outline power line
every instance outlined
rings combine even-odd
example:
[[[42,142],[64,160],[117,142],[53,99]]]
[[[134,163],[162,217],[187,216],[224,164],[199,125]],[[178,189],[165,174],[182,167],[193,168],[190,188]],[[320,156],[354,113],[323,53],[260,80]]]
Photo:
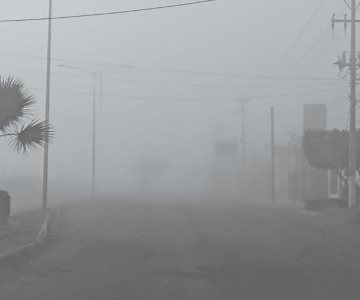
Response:
[[[244,86],[237,84],[233,84],[210,83],[191,83],[175,82],[167,81],[145,80],[123,79],[107,76],[107,80],[132,84],[140,84],[163,85],[174,86],[195,87],[226,88],[239,88]],[[313,87],[333,85],[340,85],[344,84],[344,81],[339,80],[335,82],[320,81],[316,83],[312,84],[306,83],[287,83],[283,82],[280,84],[271,84],[263,85],[263,87],[292,87],[296,88],[307,87]],[[0,66],[4,69],[10,69],[22,72],[42,74],[46,74],[46,72],[44,71],[28,68],[22,68],[10,66]],[[77,78],[88,79],[89,77],[84,75],[80,75],[69,73],[65,73],[51,72],[51,76],[57,76],[73,78]],[[253,87],[248,83],[242,83],[248,88]],[[135,70],[138,68],[134,68],[130,70]]]
[[[307,56],[313,52],[313,51],[320,43],[330,32],[330,27],[327,27],[327,28],[319,37],[315,39],[313,44],[310,45],[310,46],[304,53],[291,67],[291,69],[293,69],[303,61]],[[317,58],[327,50],[327,51],[331,48],[329,47],[333,42],[331,39],[321,50],[318,55],[315,56],[311,61],[312,61],[316,58]],[[347,9],[345,9],[341,12],[337,14],[340,15],[344,14]],[[345,28],[342,28],[340,32],[341,33],[345,32]]]
[[[333,117],[332,116],[329,120],[328,118],[328,122],[331,122],[339,119],[343,117],[348,115],[350,113],[346,112],[344,113],[338,114]],[[334,106],[336,106],[336,104],[347,104],[345,103],[336,103],[334,102],[330,104],[327,111],[329,112],[330,111],[334,109]],[[359,111],[360,109],[360,107],[357,107],[357,111]],[[357,121],[360,122],[360,119]]]
[[[167,122],[165,123],[185,122],[192,121],[207,120],[219,117],[222,117],[235,114],[238,112],[230,111],[223,111],[225,112],[220,112],[212,114],[202,115],[192,117],[177,119],[167,119],[163,120],[159,119],[149,120],[145,121],[146,125],[149,125],[157,123],[162,123]],[[82,122],[82,120],[88,120],[88,118],[84,118],[76,116],[76,117],[61,115],[56,115],[53,115],[53,117],[61,119],[69,119],[74,120],[80,122]],[[123,122],[105,120],[107,121],[103,121],[104,123],[117,124],[123,124]],[[137,124],[137,122],[133,122],[133,124]],[[126,128],[129,129],[129,127]]]
[[[232,84],[198,83],[185,83],[177,82],[163,81],[143,80],[121,79],[110,77],[106,78],[113,81],[128,83],[131,84],[141,84],[158,85],[177,86],[192,87],[223,88],[244,88],[242,87],[251,88],[258,87],[258,84],[256,83],[252,85],[248,83],[236,84]],[[279,84],[275,84],[261,85],[264,87],[274,88],[275,87],[291,87],[295,88],[308,87],[316,87],[327,86],[334,87],[334,83],[339,87],[338,85],[344,83],[340,80],[339,82],[333,83],[326,82],[314,84],[285,84],[287,83]],[[66,74],[60,74],[63,76]]]
[[[222,98],[189,98],[151,97],[144,96],[130,96],[118,95],[104,94],[103,97],[105,98],[118,100],[121,99],[133,100],[148,101],[173,101],[186,102],[190,101],[199,102],[216,102],[229,101],[233,101],[233,99],[227,98],[222,99]],[[284,94],[274,95],[267,95],[255,96],[251,98],[262,100],[268,99],[287,98],[310,95],[320,94],[330,92],[327,88],[326,90],[321,90],[304,92]],[[60,90],[52,90],[53,93],[73,95],[84,96],[92,96],[92,94],[84,92],[75,92]],[[38,91],[44,92],[46,90],[42,88],[30,87],[29,90]]]
[[[317,14],[320,10],[326,1],[327,0],[321,0],[319,4],[306,23],[301,30],[299,34],[295,40],[294,40],[290,46],[282,56],[281,60],[278,63],[277,67],[281,64],[284,58],[286,58],[289,54],[296,46],[305,33],[308,28],[315,18]]]
[[[344,112],[346,113],[342,113],[334,116],[327,120],[328,123],[329,121],[329,123],[342,118],[346,116],[348,116],[348,112]]]
[[[342,81],[338,78],[304,77],[296,76],[292,76],[260,75],[255,74],[237,73],[216,72],[206,71],[197,71],[181,69],[162,68],[154,67],[138,67],[138,68],[146,70],[162,72],[166,72],[182,74],[206,75],[210,76],[223,77],[232,77],[260,79],[277,80],[289,80],[312,81]]]
[[[341,84],[345,82],[339,78],[306,77],[288,76],[257,75],[255,74],[228,73],[208,72],[186,70],[174,69],[168,69],[152,67],[151,68],[138,66],[139,67],[133,67],[132,70],[140,70],[144,69],[148,70],[152,70],[160,72],[173,72],[186,74],[205,75],[212,76],[235,77],[249,79],[281,80],[296,81],[306,81],[323,82],[320,84],[325,85]],[[107,77],[107,79],[120,81],[127,82],[133,82],[157,84],[167,84],[172,85],[172,83],[168,82],[140,80],[122,79],[111,77]],[[203,83],[174,83],[174,85],[201,86],[206,86],[211,85],[227,87],[236,87],[239,85]],[[27,68],[21,68],[9,66],[2,66],[5,68],[13,69],[18,71],[36,73],[43,74],[47,74],[44,71]],[[59,76],[75,78],[88,78],[88,76],[65,73],[52,72],[51,75],[55,76]],[[283,84],[279,86],[287,86],[287,84]],[[304,83],[303,86],[310,86]],[[268,85],[271,86],[278,86],[280,85]]]
[[[314,81],[340,81],[340,78],[331,78],[309,77],[285,76],[266,75],[258,74],[249,74],[233,72],[221,72],[209,71],[193,70],[183,69],[148,66],[129,65],[130,69],[136,69],[149,71],[170,73],[185,74],[201,75],[221,77],[235,77],[259,79],[280,80],[291,80]],[[111,63],[97,62],[92,62],[75,60],[59,58],[53,58],[54,61],[70,62],[74,62],[83,64],[96,65],[116,68],[120,68],[124,66],[124,65],[115,64]],[[41,59],[45,59],[43,57],[35,56],[30,56],[19,54],[14,54],[14,55]],[[10,53],[6,53],[6,55],[13,55]],[[1,53],[5,54],[4,52],[0,52]]]
[[[338,101],[340,100],[336,100],[331,103],[327,105],[327,112],[329,112],[335,109],[337,105],[338,106],[340,104],[347,104],[347,103],[343,101],[341,102]]]
[[[330,27],[328,26],[325,31],[324,31],[316,38],[314,40],[310,45],[293,65],[289,66],[288,71],[291,71],[297,67],[307,56],[313,52],[313,51],[322,41],[330,32]],[[329,41],[331,42],[327,43],[320,53],[323,53],[324,51],[329,49],[331,47],[329,47],[333,41]],[[338,15],[339,15],[343,14],[346,10],[347,9],[345,9],[338,13]],[[341,32],[345,30],[344,27]],[[304,64],[302,64],[302,67],[304,67]]]
[[[303,61],[309,54],[313,52],[313,51],[320,43],[330,32],[330,28],[329,28],[321,34],[315,41],[304,53],[290,68],[293,69]],[[326,46],[327,49],[332,42],[331,40]]]
[[[162,9],[166,9],[182,7],[186,6],[203,4],[211,2],[215,2],[217,0],[203,0],[201,1],[197,1],[177,4],[160,6],[143,8],[137,9],[128,10],[116,11],[97,13],[82,14],[61,16],[49,18],[49,17],[30,18],[14,19],[6,19],[0,20],[0,23],[7,23],[22,22],[43,21],[50,20],[48,19],[54,20],[75,19],[93,17],[97,17],[114,15],[134,13],[141,12],[158,10]]]
[[[310,77],[288,76],[263,75],[261,74],[249,74],[232,72],[217,72],[209,71],[193,70],[159,67],[130,65],[132,70],[144,70],[149,71],[170,73],[185,74],[202,75],[206,76],[227,77],[237,77],[251,79],[281,80],[309,81],[329,81],[331,82],[336,81],[341,82],[340,78],[330,78]],[[52,58],[53,61],[64,62],[70,62],[82,64],[95,65],[106,67],[121,67],[125,65],[102,62],[94,62],[78,60],[59,58]],[[39,59],[47,59],[44,57],[17,53],[5,52],[0,52],[0,54],[11,56]],[[75,77],[86,77],[79,75],[68,75]],[[43,72],[41,71],[37,71],[38,73]],[[26,70],[24,69],[18,69],[21,70]],[[54,75],[60,75],[58,74],[53,74]]]
[[[65,63],[63,62],[71,63],[84,64],[91,65],[96,66],[94,65],[105,67],[112,67],[113,65],[108,63],[100,62],[79,60],[71,59],[60,58],[52,57],[51,60],[55,62],[60,62]],[[26,54],[24,53],[16,53],[12,52],[0,51],[0,55],[8,56],[21,57],[30,59],[47,60],[47,57],[43,56]]]

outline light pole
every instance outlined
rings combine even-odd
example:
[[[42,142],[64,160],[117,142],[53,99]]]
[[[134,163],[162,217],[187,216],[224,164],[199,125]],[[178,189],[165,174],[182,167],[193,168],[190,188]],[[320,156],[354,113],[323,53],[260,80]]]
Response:
[[[46,90],[46,97],[45,118],[45,122],[49,127],[50,104],[50,95],[51,73],[51,56],[52,34],[52,0],[49,0],[49,9],[48,32],[48,36],[47,59],[47,67]],[[48,197],[48,170],[49,148],[49,144],[48,139],[46,139],[44,147],[43,171],[43,182],[42,201],[42,205],[43,209],[47,209]]]
[[[98,75],[98,73],[94,71],[91,71],[69,65],[60,64],[62,65],[58,65],[58,67],[70,69],[89,74],[92,76],[93,84],[93,96],[92,107],[93,110],[92,115],[92,180],[91,178],[92,184],[92,197],[95,198],[96,190],[96,125],[97,121],[96,106],[96,79]]]
[[[75,70],[81,72],[86,73],[91,75],[93,80],[93,110],[92,115],[93,113],[92,132],[92,196],[94,199],[96,192],[97,166],[96,167],[97,158],[97,149],[96,145],[97,141],[97,133],[96,135],[97,127],[97,117],[96,108],[97,104],[96,91],[96,83],[97,77],[99,80],[99,89],[100,115],[102,115],[103,103],[103,77],[104,73],[114,70],[123,68],[124,69],[133,69],[134,67],[130,65],[120,65],[109,67],[100,71],[89,71],[89,70],[65,64],[59,64],[58,67]]]
[[[103,128],[103,106],[104,74],[119,69],[134,69],[135,67],[131,65],[113,65],[115,66],[110,66],[97,72],[99,83],[99,91],[98,95],[99,99],[99,122],[98,132],[100,132],[99,139],[100,146],[100,150],[98,154],[98,159],[100,162],[99,164],[100,168],[99,172],[98,181],[100,186],[103,186],[103,179],[102,175],[103,173],[101,168],[102,164],[102,160],[103,156],[101,151],[103,142],[103,134],[102,136]]]
[[[271,187],[272,203],[275,204],[276,198],[276,182],[275,163],[275,122],[274,107],[271,107]]]

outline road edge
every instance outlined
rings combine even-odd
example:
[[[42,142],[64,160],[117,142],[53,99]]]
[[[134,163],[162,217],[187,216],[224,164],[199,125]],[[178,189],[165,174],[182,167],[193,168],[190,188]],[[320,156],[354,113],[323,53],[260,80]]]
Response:
[[[0,255],[0,262],[2,262],[15,257],[34,250],[38,247],[43,244],[48,235],[49,229],[49,224],[51,219],[51,215],[50,212],[47,212],[45,217],[35,238],[33,241],[19,247],[4,254]]]

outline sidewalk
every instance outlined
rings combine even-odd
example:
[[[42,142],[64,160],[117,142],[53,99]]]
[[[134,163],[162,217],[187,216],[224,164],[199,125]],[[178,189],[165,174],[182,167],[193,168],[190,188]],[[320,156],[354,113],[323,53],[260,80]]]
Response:
[[[9,225],[0,225],[0,259],[17,252],[22,249],[24,249],[28,246],[34,246],[40,235],[47,217],[46,213],[40,210],[35,211],[31,211],[15,215],[9,218]]]

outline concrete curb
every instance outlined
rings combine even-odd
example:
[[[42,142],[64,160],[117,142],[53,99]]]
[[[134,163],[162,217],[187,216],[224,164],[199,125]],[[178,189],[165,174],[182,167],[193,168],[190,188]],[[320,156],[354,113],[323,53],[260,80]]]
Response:
[[[51,219],[51,214],[49,213],[48,212],[37,234],[35,239],[31,242],[19,247],[4,254],[0,255],[0,262],[2,262],[6,260],[23,254],[33,250],[44,242],[48,235],[50,219]]]

